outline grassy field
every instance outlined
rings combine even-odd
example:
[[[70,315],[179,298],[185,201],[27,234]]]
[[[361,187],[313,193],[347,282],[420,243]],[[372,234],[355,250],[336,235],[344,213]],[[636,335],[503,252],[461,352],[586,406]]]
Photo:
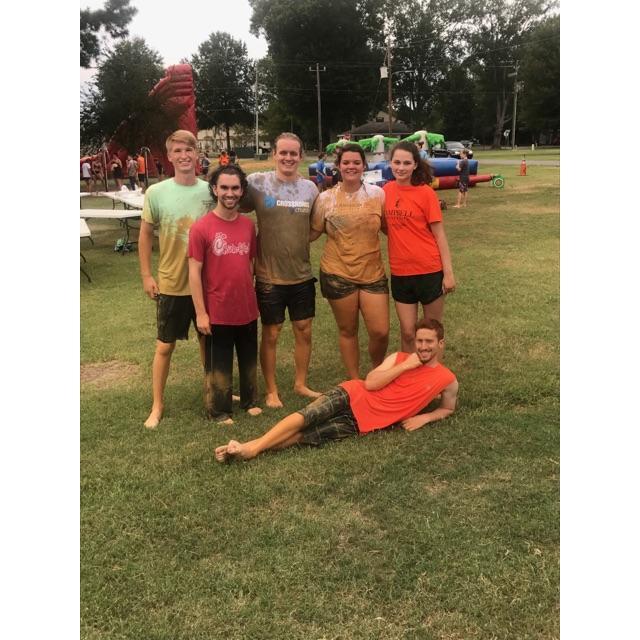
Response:
[[[481,171],[506,176],[504,191],[484,184],[471,190],[467,210],[447,209],[445,219],[458,287],[445,306],[446,362],[460,380],[459,409],[450,419],[410,434],[400,431],[383,432],[317,449],[295,449],[265,455],[248,464],[219,465],[213,461],[213,448],[229,439],[254,437],[303,402],[293,394],[292,330],[285,326],[279,348],[278,378],[286,408],[254,418],[238,416],[234,427],[215,426],[203,418],[201,376],[196,339],[177,345],[168,385],[165,418],[155,433],[141,427],[150,406],[150,369],[155,337],[155,310],[141,290],[136,253],[118,255],[112,249],[121,232],[116,223],[90,223],[96,246],[81,241],[92,285],[81,274],[81,637],[87,639],[411,639],[550,639],[559,637],[559,169],[533,166],[526,177],[517,177],[518,167],[483,164]],[[322,390],[344,379],[330,307],[318,294],[309,385]],[[390,351],[398,349],[398,327],[393,311]],[[313,244],[313,266],[316,273],[324,239]],[[452,205],[457,192],[444,190],[439,195]],[[112,206],[97,199],[82,206]]]

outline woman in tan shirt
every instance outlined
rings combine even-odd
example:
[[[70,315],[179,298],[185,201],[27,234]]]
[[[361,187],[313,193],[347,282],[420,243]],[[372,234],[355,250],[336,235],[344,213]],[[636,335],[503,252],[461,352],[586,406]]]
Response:
[[[372,367],[377,367],[384,359],[388,345],[389,327],[389,288],[381,257],[379,235],[384,206],[384,192],[380,187],[362,182],[366,164],[364,151],[358,144],[349,143],[338,149],[336,164],[343,179],[335,187],[320,194],[314,204],[311,219],[311,241],[326,232],[327,238],[320,264],[320,282],[322,294],[329,301],[339,329],[339,347],[348,375],[352,379],[360,379],[358,334],[359,316],[361,312],[369,337],[368,349]]]

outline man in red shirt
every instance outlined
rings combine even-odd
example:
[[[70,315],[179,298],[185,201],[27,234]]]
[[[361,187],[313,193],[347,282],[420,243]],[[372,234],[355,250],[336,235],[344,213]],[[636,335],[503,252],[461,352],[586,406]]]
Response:
[[[329,440],[335,440],[397,425],[408,431],[414,431],[431,422],[448,417],[455,411],[459,383],[454,374],[438,361],[444,347],[444,327],[436,319],[422,319],[416,325],[415,352],[411,354],[398,352],[387,357],[382,364],[370,372],[364,380],[349,380],[331,389],[300,411],[290,414],[259,438],[243,443],[233,440],[215,450],[216,461],[222,462],[232,459],[248,460],[269,449],[281,449],[297,444],[317,445]],[[439,407],[430,412],[424,410],[439,394],[441,398]]]
[[[224,424],[232,424],[232,375],[234,346],[238,361],[240,392],[240,406],[251,415],[258,415],[262,411],[257,405],[257,328],[258,308],[254,284],[254,262],[256,254],[256,234],[254,222],[238,212],[239,201],[247,187],[246,175],[238,165],[218,166],[209,179],[211,194],[216,206],[192,225],[189,232],[189,282],[196,314],[197,330],[205,336],[205,406],[208,416]]]

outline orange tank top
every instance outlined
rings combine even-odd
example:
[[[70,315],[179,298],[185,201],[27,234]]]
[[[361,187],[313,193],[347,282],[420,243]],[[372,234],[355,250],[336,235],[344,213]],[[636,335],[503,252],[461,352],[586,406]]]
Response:
[[[439,362],[435,367],[425,365],[405,372],[383,388],[375,391],[367,391],[362,380],[350,380],[339,384],[348,392],[351,409],[356,419],[360,433],[365,433],[390,426],[395,423],[418,414],[444,389],[456,379],[454,373]],[[406,360],[410,354],[398,352],[394,366]]]

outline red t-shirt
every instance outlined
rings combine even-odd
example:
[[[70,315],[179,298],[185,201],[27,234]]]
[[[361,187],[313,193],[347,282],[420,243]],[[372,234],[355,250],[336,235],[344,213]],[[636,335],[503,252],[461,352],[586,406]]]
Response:
[[[456,379],[454,374],[439,362],[435,367],[424,365],[403,373],[385,387],[375,391],[369,391],[365,388],[363,380],[350,380],[339,384],[348,392],[351,409],[357,421],[357,425],[360,433],[366,433],[377,429],[381,429],[418,414],[444,389]],[[406,360],[410,354],[398,351],[394,366]]]
[[[211,324],[232,325],[245,325],[255,320],[259,316],[253,278],[253,263],[256,253],[256,235],[254,223],[246,216],[240,215],[233,221],[224,220],[211,211],[194,223],[189,230],[188,256],[203,264],[202,273],[205,307],[210,319]]]
[[[413,186],[401,186],[394,180],[386,183],[383,188],[385,192],[385,212],[384,216],[388,237],[388,250],[391,274],[401,276],[416,275],[439,272],[443,269],[439,248],[429,225],[434,222],[441,222],[443,218],[439,201],[433,189],[427,185]]]

